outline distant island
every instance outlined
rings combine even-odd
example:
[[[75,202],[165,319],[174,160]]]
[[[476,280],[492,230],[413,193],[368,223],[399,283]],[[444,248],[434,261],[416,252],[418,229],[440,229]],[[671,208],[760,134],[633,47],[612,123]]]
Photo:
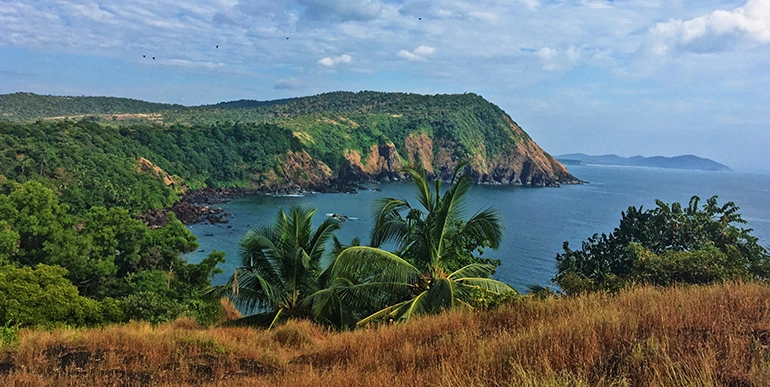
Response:
[[[651,157],[636,156],[627,158],[611,154],[594,156],[580,153],[574,153],[555,156],[563,165],[584,165],[588,164],[603,165],[635,166],[674,169],[713,171],[731,171],[729,167],[713,160],[692,155],[684,155],[672,157],[657,156]]]

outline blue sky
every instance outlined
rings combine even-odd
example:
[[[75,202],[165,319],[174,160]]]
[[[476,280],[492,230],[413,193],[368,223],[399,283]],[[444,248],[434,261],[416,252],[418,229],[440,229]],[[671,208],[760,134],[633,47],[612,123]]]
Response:
[[[267,100],[341,90],[369,90],[426,93],[478,93],[507,111],[544,149],[553,154],[580,152],[595,154],[614,153],[624,156],[693,154],[714,159],[739,169],[770,168],[770,0],[585,0],[581,1],[537,0],[186,0],[110,0],[97,2],[82,0],[0,0],[0,94],[21,91],[58,95],[103,95],[193,105],[240,99]]]

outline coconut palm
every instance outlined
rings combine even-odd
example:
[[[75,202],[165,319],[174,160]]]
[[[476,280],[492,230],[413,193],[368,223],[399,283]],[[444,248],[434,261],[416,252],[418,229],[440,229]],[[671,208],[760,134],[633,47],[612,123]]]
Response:
[[[325,323],[334,320],[319,314],[333,312],[331,306],[315,307],[309,297],[326,287],[329,276],[324,276],[321,267],[321,260],[330,237],[339,227],[338,221],[328,217],[316,230],[312,229],[312,220],[315,210],[308,210],[293,206],[287,214],[280,210],[274,225],[250,230],[240,242],[240,264],[227,284],[218,288],[218,294],[229,296],[237,306],[245,310],[258,311],[254,314],[226,323],[230,325],[252,325],[270,328],[287,319],[296,318],[312,318]],[[313,299],[321,302],[327,299],[316,295]],[[319,315],[315,315],[313,311],[318,311]]]
[[[462,209],[473,181],[467,176],[456,176],[462,166],[455,171],[450,188],[442,195],[440,181],[431,189],[425,173],[406,166],[403,170],[411,176],[418,190],[417,199],[422,208],[412,206],[404,199],[387,198],[375,203],[376,223],[371,235],[371,246],[351,246],[339,254],[332,267],[332,275],[339,281],[348,280],[347,286],[339,292],[351,305],[364,308],[376,305],[380,308],[359,321],[359,325],[384,319],[405,320],[418,315],[436,313],[447,309],[472,308],[487,297],[516,291],[508,285],[489,278],[495,269],[494,265],[476,262],[457,268],[451,265],[461,261],[456,256],[483,246],[498,248],[502,233],[497,212],[491,209],[482,210],[467,220],[462,219]],[[399,246],[394,254],[377,248],[387,242],[394,242]],[[475,241],[470,244],[460,244],[462,240]]]

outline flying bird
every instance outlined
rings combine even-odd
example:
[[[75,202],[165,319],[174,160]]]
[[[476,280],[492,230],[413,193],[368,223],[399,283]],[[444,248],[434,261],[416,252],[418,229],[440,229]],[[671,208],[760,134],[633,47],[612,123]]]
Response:
[[[153,55],[152,60],[155,60],[155,57]]]
[[[216,48],[219,48],[219,45],[216,45]]]
[[[143,55],[143,58],[146,58],[146,55]]]

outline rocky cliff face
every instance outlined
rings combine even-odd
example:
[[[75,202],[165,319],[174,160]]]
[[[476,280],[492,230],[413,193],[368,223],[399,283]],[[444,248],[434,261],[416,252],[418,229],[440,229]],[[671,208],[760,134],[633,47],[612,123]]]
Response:
[[[405,163],[425,169],[430,177],[449,180],[462,157],[459,156],[460,150],[453,141],[445,139],[436,139],[424,132],[416,132],[407,136],[401,149],[403,154],[399,153],[396,145],[392,143],[372,145],[365,157],[355,150],[346,150],[347,165],[343,165],[336,174],[336,182],[343,184],[352,184],[369,181],[390,181],[403,179],[404,175],[400,171]],[[537,186],[557,186],[561,184],[573,184],[581,182],[569,173],[563,165],[546,153],[514,122],[506,115],[505,120],[509,130],[520,139],[508,149],[489,156],[482,141],[479,145],[480,152],[473,155],[465,172],[478,184],[507,184]],[[314,183],[316,187],[331,178],[327,173]]]
[[[269,172],[261,176],[257,176],[255,180],[259,182],[259,188],[274,192],[281,191],[295,191],[307,189],[323,190],[330,185],[333,175],[332,170],[323,162],[313,159],[305,150],[298,152],[289,151],[282,158],[280,168]]]

